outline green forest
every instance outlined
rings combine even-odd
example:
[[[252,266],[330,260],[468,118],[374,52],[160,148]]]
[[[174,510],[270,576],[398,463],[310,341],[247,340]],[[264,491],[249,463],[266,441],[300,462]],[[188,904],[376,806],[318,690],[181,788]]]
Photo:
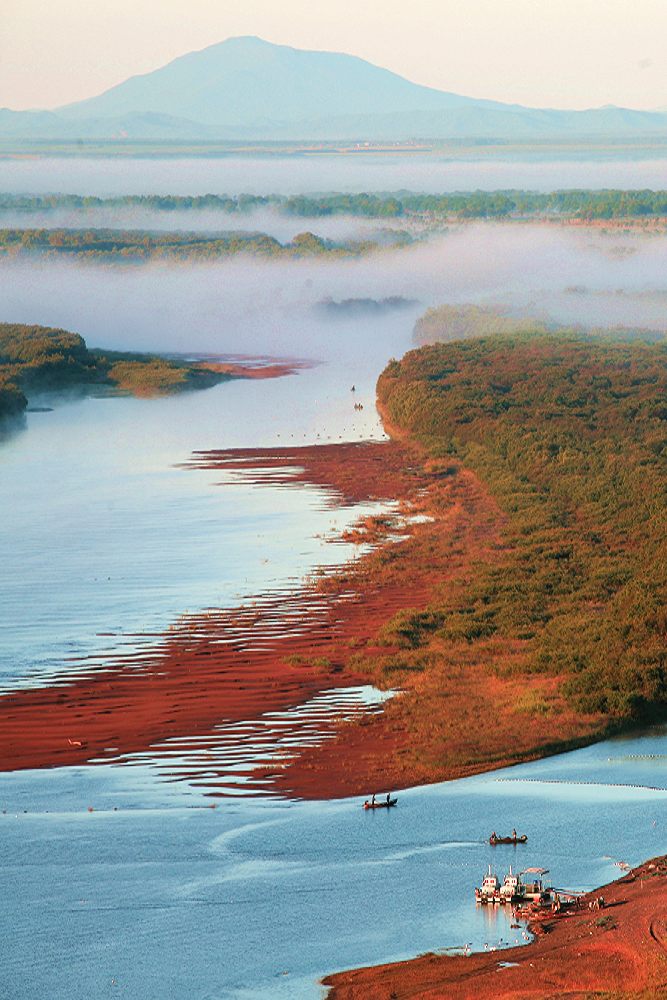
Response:
[[[548,328],[546,324],[536,319],[528,318],[519,319],[501,314],[497,310],[472,304],[460,305],[443,304],[428,309],[416,322],[413,333],[415,342],[421,345],[503,334],[527,332],[531,333],[547,332]]]
[[[411,434],[448,476],[457,461],[477,473],[507,517],[506,544],[496,561],[480,561],[465,584],[451,589],[425,613],[395,623],[411,646],[427,648],[434,640],[473,645],[497,636],[528,651],[528,673],[559,678],[559,689],[575,712],[604,714],[611,728],[665,717],[667,708],[667,344],[608,341],[578,331],[547,333],[542,330],[425,346],[389,363],[378,383],[379,399],[392,424]],[[510,660],[486,668],[501,673],[513,671]]]
[[[88,211],[105,208],[133,208],[167,212],[179,210],[212,210],[233,214],[247,214],[262,208],[273,208],[286,215],[306,218],[336,215],[346,215],[383,219],[425,215],[467,218],[518,218],[538,216],[590,219],[646,218],[667,216],[667,191],[610,189],[604,190],[569,189],[546,193],[523,190],[480,191],[427,194],[404,191],[377,194],[365,193],[354,194],[336,193],[309,196],[209,194],[198,196],[156,195],[130,195],[105,198],[67,194],[32,195],[0,194],[0,211],[31,213],[59,210]]]
[[[90,350],[80,335],[59,329],[19,324],[0,324],[0,419],[22,415],[27,407],[29,395],[69,390],[123,393],[135,395],[155,395],[195,388],[204,388],[230,377],[205,366],[143,354]]]

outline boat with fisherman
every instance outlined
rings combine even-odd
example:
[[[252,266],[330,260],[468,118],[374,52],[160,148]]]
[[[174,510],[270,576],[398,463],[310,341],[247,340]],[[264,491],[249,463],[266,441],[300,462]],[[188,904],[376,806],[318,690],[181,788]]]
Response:
[[[374,793],[371,800],[366,800],[363,804],[363,809],[368,810],[383,809],[397,806],[397,797],[392,797],[390,792],[385,797],[376,801],[376,796]]]
[[[516,904],[537,902],[541,904],[552,902],[554,891],[552,887],[545,887],[543,883],[543,876],[548,873],[547,869],[532,867],[515,874],[511,867],[501,883],[489,864],[488,871],[483,880],[481,887],[475,888],[475,894],[476,902],[482,904]]]
[[[489,844],[493,846],[500,845],[514,845],[527,843],[527,834],[518,835],[515,828],[509,836],[498,836],[494,830],[489,838]]]

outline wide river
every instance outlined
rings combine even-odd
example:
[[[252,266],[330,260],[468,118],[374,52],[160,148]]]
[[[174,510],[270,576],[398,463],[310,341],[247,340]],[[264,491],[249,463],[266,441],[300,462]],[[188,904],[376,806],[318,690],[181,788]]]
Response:
[[[350,557],[351,549],[328,541],[362,511],[332,511],[322,490],[262,487],[183,467],[194,449],[356,440],[382,436],[374,405],[374,381],[387,360],[410,348],[415,317],[437,302],[480,302],[563,320],[665,327],[667,240],[529,226],[468,226],[409,251],[353,262],[271,264],[236,260],[202,267],[114,268],[65,264],[0,263],[1,320],[66,326],[83,334],[91,346],[300,357],[318,364],[276,381],[226,383],[208,391],[159,400],[73,399],[28,415],[26,427],[0,443],[0,687],[7,689],[59,677],[91,654],[98,657],[149,640],[186,611],[229,606],[260,592],[292,586],[317,566]],[[148,754],[129,765],[91,766],[0,775],[0,876],[4,908],[0,931],[0,996],[20,1000],[75,1000],[118,995],[130,998],[318,998],[318,977],[339,968],[406,957],[428,949],[501,947],[521,937],[502,914],[476,910],[471,892],[491,861],[502,873],[509,864],[544,866],[559,888],[589,888],[619,874],[615,861],[634,863],[665,850],[667,795],[667,730],[658,730],[485,776],[402,793],[396,811],[365,815],[356,801],[303,803],[237,798],[210,803],[203,788],[171,780]],[[324,298],[405,296],[415,303],[379,318],[333,320],[316,305]],[[529,834],[528,846],[492,849],[484,842],[490,831],[514,827]],[[37,190],[35,166],[13,167],[4,188]],[[230,182],[209,177],[209,189],[231,190]],[[97,187],[118,185],[117,175],[105,173]],[[74,163],[74,180],[92,168]]]

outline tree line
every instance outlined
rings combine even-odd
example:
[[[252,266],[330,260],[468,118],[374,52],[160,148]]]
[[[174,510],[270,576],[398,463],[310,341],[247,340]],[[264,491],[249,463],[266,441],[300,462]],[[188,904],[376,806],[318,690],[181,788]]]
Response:
[[[426,215],[450,218],[518,218],[539,216],[587,219],[651,218],[667,216],[667,190],[569,189],[547,193],[515,189],[427,194],[411,192],[304,195],[205,194],[196,196],[176,195],[130,195],[105,198],[67,194],[30,195],[0,194],[0,211],[32,213],[65,210],[89,211],[106,208],[133,208],[164,212],[183,210],[213,210],[231,214],[247,214],[262,208],[272,208],[286,215],[306,218],[339,215],[384,219]]]

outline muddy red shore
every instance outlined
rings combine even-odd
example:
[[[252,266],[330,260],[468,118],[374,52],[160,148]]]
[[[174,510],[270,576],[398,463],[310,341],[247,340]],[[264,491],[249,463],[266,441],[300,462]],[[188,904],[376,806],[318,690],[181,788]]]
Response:
[[[658,858],[639,867],[626,877],[584,897],[580,908],[540,922],[530,928],[538,935],[535,941],[527,946],[489,953],[452,957],[426,955],[411,961],[335,974],[323,981],[331,988],[327,1000],[471,1000],[487,997],[496,1000],[591,1000],[604,997],[608,1000],[657,1000],[667,997],[667,858]],[[606,904],[602,910],[589,910],[588,903],[601,894]]]
[[[336,509],[368,501],[392,501],[387,516],[367,517],[345,537],[369,544],[363,557],[284,592],[260,595],[240,608],[218,609],[180,618],[164,636],[143,643],[135,654],[110,656],[105,663],[80,661],[57,684],[0,695],[0,768],[8,770],[105,761],[139,755],[168,764],[176,743],[192,757],[207,742],[213,755],[221,747],[220,729],[227,727],[227,764],[199,756],[198,767],[177,766],[174,773],[186,780],[203,779],[210,795],[239,791],[232,772],[252,770],[245,789],[302,798],[336,798],[444,780],[536,758],[589,742],[604,732],[602,717],[576,715],[562,698],[559,676],[543,678],[526,669],[527,644],[498,637],[473,645],[437,639],[429,650],[412,649],[402,640],[401,623],[423,613],[451,587],[467,585],[478,561],[503,559],[505,517],[475,475],[453,463],[429,462],[407,444],[396,441],[197,453],[191,464],[219,474],[221,489],[239,476],[256,484],[321,487],[323,502]],[[363,684],[402,691],[379,712],[358,713],[351,722],[313,705],[310,737],[300,743],[301,723],[283,719],[282,739],[255,738],[267,721],[264,714],[298,708],[325,692]],[[549,698],[554,715],[516,715],[518,696]],[[490,702],[496,707],[495,726],[480,729],[476,722]],[[252,750],[234,749],[236,738]]]
[[[352,591],[345,574],[281,594],[261,595],[243,607],[183,617],[162,638],[133,655],[111,657],[102,668],[81,663],[57,685],[17,691],[0,696],[0,767],[4,770],[47,767],[108,759],[145,750],[171,737],[194,737],[213,732],[221,723],[259,718],[262,713],[300,704],[320,691],[357,684],[362,680],[349,662],[356,644],[369,642],[391,610],[428,595],[428,579],[421,579],[421,591],[407,595],[402,582],[361,593]],[[294,484],[314,484],[326,488],[328,503],[346,505],[369,499],[409,497],[425,487],[428,478],[414,456],[404,448],[389,442],[253,452],[235,451],[196,456],[195,464],[215,470],[237,471],[261,481],[267,472]],[[337,789],[328,785],[328,795],[336,795]]]
[[[238,378],[254,380],[272,379],[294,374],[307,367],[311,367],[311,363],[302,361],[278,360],[265,361],[260,359],[249,358],[230,361],[206,361],[199,364],[200,368]]]

